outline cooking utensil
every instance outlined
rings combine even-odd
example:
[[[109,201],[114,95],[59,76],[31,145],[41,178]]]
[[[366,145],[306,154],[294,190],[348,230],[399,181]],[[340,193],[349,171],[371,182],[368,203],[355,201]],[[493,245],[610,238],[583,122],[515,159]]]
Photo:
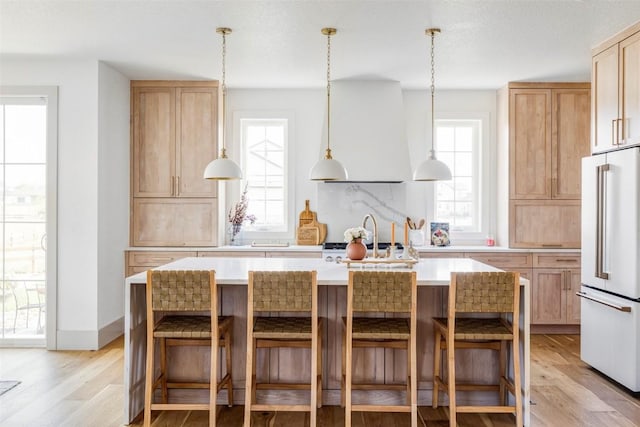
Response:
[[[418,224],[418,229],[422,229],[425,223],[425,219],[423,218],[421,218]]]
[[[415,224],[411,219],[410,217],[406,217],[406,221],[410,229],[415,229]]]

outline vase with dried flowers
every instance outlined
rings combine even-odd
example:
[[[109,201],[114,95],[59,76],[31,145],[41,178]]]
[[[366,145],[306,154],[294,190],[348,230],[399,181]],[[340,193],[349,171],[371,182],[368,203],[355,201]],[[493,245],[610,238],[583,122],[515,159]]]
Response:
[[[230,236],[230,245],[240,245],[240,240],[238,234],[240,233],[243,223],[248,221],[252,224],[254,224],[256,220],[255,216],[251,214],[247,214],[248,203],[247,192],[247,186],[246,184],[240,199],[230,211],[229,210],[228,219],[230,224],[230,228],[229,232]]]

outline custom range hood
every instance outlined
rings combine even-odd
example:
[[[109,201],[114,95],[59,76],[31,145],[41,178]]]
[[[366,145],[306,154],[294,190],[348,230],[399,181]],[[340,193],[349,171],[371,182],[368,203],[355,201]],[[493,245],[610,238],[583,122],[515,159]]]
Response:
[[[401,182],[411,180],[412,171],[410,163],[405,126],[403,101],[400,83],[395,81],[379,80],[336,80],[331,83],[331,115],[330,128],[333,154],[344,166],[348,173],[348,180],[343,182]],[[326,140],[326,115],[322,141]],[[320,154],[324,154],[323,146]]]

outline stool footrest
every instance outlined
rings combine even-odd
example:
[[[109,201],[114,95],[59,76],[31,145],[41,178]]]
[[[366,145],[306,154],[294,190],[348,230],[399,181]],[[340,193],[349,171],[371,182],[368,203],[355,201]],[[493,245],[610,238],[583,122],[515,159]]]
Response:
[[[516,406],[456,406],[456,412],[461,413],[507,413],[516,414]]]
[[[288,405],[266,404],[251,404],[251,412],[264,411],[276,411],[299,412],[308,412],[312,409],[310,405]]]
[[[351,406],[351,410],[355,412],[411,412],[411,406],[405,405],[404,406],[398,405],[367,405],[355,404]]]

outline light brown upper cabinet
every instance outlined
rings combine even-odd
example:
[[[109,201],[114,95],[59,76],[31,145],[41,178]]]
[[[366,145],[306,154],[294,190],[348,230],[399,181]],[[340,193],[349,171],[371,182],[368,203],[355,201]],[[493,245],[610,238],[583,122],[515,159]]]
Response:
[[[217,246],[217,182],[203,179],[204,169],[215,156],[217,149],[218,119],[218,81],[131,81],[131,197],[130,237],[132,246]]]
[[[580,199],[581,165],[581,158],[589,154],[589,111],[590,99],[589,84],[569,84],[573,87],[542,88],[541,87],[512,88],[510,84],[510,110],[509,124],[510,146],[510,199]]]
[[[218,111],[217,82],[174,82],[132,81],[132,96],[133,188],[133,197],[216,197],[216,182],[203,179],[203,172],[208,163],[215,158],[217,147]]]
[[[590,83],[510,83],[508,87],[509,105],[509,192],[510,196],[509,233],[510,246],[517,248],[579,248],[580,242],[581,158],[589,155],[590,106]]]
[[[605,151],[623,146],[640,144],[640,22],[624,30],[615,36],[602,43],[593,49],[592,70],[592,112],[591,149],[593,153]]]

